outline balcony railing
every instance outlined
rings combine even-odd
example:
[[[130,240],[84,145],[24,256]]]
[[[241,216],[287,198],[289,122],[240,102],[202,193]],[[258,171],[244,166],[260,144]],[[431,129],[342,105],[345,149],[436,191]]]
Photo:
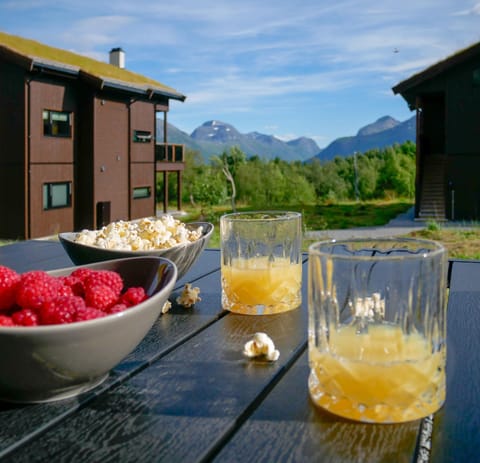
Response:
[[[174,162],[183,163],[184,161],[185,145],[181,144],[174,144],[157,142],[155,148],[155,160],[158,162]]]

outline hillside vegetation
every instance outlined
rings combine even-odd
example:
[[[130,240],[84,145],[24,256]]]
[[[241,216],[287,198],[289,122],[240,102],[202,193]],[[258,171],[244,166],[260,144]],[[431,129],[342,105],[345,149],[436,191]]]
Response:
[[[415,144],[411,142],[379,150],[372,150],[350,157],[337,157],[330,161],[323,162],[316,160],[310,163],[303,163],[299,161],[288,162],[280,159],[267,160],[256,156],[247,157],[239,148],[234,147],[218,156],[214,156],[206,163],[199,152],[187,150],[186,168],[183,175],[183,204],[200,208],[206,217],[217,206],[229,204],[232,211],[239,205],[246,205],[259,209],[296,205],[300,207],[349,201],[391,200],[397,198],[404,198],[413,201],[415,178]],[[169,198],[176,197],[176,182],[172,181],[169,185]],[[159,175],[157,192],[163,192],[163,177]]]

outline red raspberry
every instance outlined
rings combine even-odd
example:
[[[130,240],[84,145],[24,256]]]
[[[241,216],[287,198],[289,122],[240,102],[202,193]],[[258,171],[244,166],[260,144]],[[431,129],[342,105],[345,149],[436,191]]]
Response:
[[[111,287],[104,284],[97,284],[95,285],[91,284],[85,288],[85,302],[87,306],[95,308],[101,310],[106,311],[116,303],[118,299],[118,295],[116,293]]]
[[[79,278],[75,276],[69,275],[70,276],[65,276],[59,277],[60,279],[63,283],[65,287],[69,287],[70,288],[73,295],[80,296],[84,297],[84,286],[83,281]]]
[[[85,306],[77,311],[75,319],[75,321],[84,321],[102,317],[106,316],[106,313],[98,309],[92,308],[94,307],[89,307]]]
[[[62,284],[59,280],[49,275],[43,271],[32,271],[22,274],[18,286],[16,296],[16,303],[22,308],[39,309],[44,302],[54,298],[57,294],[59,289]]]
[[[126,305],[123,303],[117,303],[105,311],[108,314],[112,314],[122,312],[128,309],[127,305]]]
[[[7,309],[11,307],[15,302],[16,292],[17,287],[20,280],[20,275],[16,272],[9,268],[4,266],[0,266],[0,309]]]
[[[83,282],[90,274],[95,272],[95,271],[89,268],[82,268],[84,267],[76,269],[72,272],[71,272],[70,276],[77,278],[81,281]]]
[[[70,323],[75,321],[77,312],[85,307],[85,302],[80,296],[58,296],[43,303],[42,307],[39,310],[39,317],[42,325],[59,324]]]
[[[58,287],[57,296],[77,296],[77,294],[75,294],[72,288],[72,287],[62,284]]]
[[[85,278],[84,283],[86,292],[89,286],[95,286],[100,284],[105,285],[109,287],[113,290],[117,297],[119,296],[123,288],[124,284],[121,276],[117,272],[106,270],[99,270],[93,272]]]
[[[143,287],[129,287],[125,292],[120,298],[120,302],[123,303],[129,307],[136,305],[142,302],[148,298]]]
[[[18,310],[13,313],[11,317],[13,321],[16,325],[25,326],[37,326],[39,323],[39,317],[35,311],[27,308],[28,309],[24,309]]]
[[[9,326],[7,327],[14,326],[15,326],[15,324],[12,319],[11,317],[4,315],[0,315],[0,326],[5,326],[3,327]]]

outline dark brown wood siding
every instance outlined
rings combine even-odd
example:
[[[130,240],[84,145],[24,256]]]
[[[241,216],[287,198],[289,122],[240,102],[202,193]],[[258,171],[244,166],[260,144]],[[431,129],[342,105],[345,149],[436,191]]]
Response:
[[[145,217],[154,216],[156,212],[155,209],[155,178],[154,163],[132,163],[130,169],[132,190],[131,191],[131,219],[135,219]],[[133,196],[133,192],[135,188],[142,188],[144,187],[150,188],[150,197],[134,199]]]
[[[95,211],[98,203],[109,203],[110,221],[129,220],[129,171],[128,148],[128,106],[126,102],[96,97],[94,101],[94,133],[93,140],[94,158],[92,175],[93,180]],[[98,221],[95,216],[95,225]]]
[[[62,83],[31,81],[30,86],[30,148],[29,163],[72,163],[74,158],[74,149],[75,131],[74,122],[76,110],[76,99],[75,90],[66,83]],[[44,110],[63,111],[71,113],[72,123],[72,131],[70,137],[64,137],[44,135],[42,114]]]
[[[26,133],[26,127],[27,123],[25,102],[26,88],[24,72],[19,68],[0,60],[0,197],[0,237],[10,239],[25,238],[27,233],[26,201],[25,154],[27,142]]]
[[[94,128],[94,97],[92,91],[85,87],[80,87],[78,94],[78,98],[81,103],[78,107],[76,122],[76,131],[77,135],[76,140],[75,163],[75,181],[76,185],[74,206],[75,230],[87,229],[91,229],[95,228],[95,208],[94,199],[93,176],[94,150],[93,138]]]
[[[155,190],[155,106],[148,102],[135,102],[130,105],[130,138],[129,142],[130,150],[130,218],[134,219],[149,216],[154,216],[156,211]],[[134,199],[133,194],[135,188],[141,188],[146,187],[150,188],[150,197],[144,198]],[[145,133],[150,133],[152,137],[149,142],[141,142],[135,141],[135,131],[141,131]]]
[[[61,232],[74,230],[73,210],[73,206],[44,210],[43,205],[43,186],[48,183],[67,182],[71,182],[73,187],[73,164],[32,164],[30,167],[30,237],[41,237],[53,235]]]
[[[29,233],[30,238],[40,237],[73,230],[74,224],[74,211],[73,204],[68,207],[47,210],[43,210],[43,184],[62,182],[70,183],[74,192],[75,187],[74,176],[75,119],[76,113],[76,90],[68,80],[59,82],[48,80],[32,80],[29,85],[28,103],[29,109],[29,136],[30,142],[28,151],[29,175]],[[66,137],[45,135],[43,125],[43,110],[66,112],[70,113],[71,123],[71,135]]]
[[[155,116],[154,105],[150,103],[137,101],[130,105],[130,133],[129,137],[130,151],[130,156],[131,162],[144,162],[153,163],[154,161],[155,139]],[[153,138],[148,142],[134,142],[135,131],[149,132]]]

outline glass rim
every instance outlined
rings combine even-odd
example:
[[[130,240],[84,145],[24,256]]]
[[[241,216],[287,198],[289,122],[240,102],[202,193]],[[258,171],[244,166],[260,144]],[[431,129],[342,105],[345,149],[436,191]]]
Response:
[[[335,239],[323,240],[310,244],[308,248],[308,256],[327,256],[334,259],[345,260],[400,260],[424,258],[433,258],[439,255],[446,255],[447,251],[446,247],[438,241],[418,238],[386,237],[374,238],[369,237],[365,238],[355,238]],[[384,244],[391,243],[399,243],[424,245],[428,248],[426,252],[398,255],[392,255],[380,254],[372,256],[370,255],[339,254],[332,252],[332,246],[346,244],[348,243],[364,243],[368,246],[368,243],[380,243]],[[330,245],[330,250],[322,250],[321,247]]]
[[[239,221],[264,222],[282,220],[289,220],[301,218],[302,214],[300,212],[292,211],[270,210],[257,210],[255,211],[246,211],[230,213],[222,215],[220,218],[221,221],[227,220],[230,221]]]

